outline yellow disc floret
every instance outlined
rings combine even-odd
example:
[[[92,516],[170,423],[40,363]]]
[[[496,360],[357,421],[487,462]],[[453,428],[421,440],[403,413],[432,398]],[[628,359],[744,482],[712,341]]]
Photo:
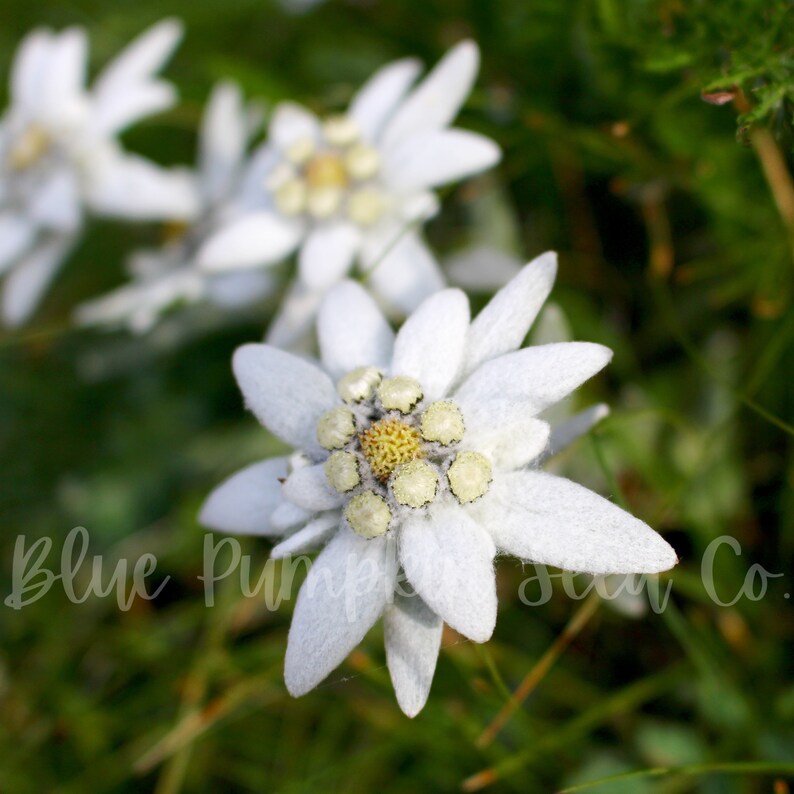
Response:
[[[466,451],[458,454],[447,472],[447,476],[451,490],[460,503],[464,504],[476,500],[486,493],[492,480],[492,467],[490,461],[481,453]]]
[[[464,430],[464,421],[460,410],[454,403],[447,401],[439,401],[431,404],[423,414],[420,425],[422,437],[426,440],[448,445],[459,442],[463,438]]]
[[[398,419],[386,418],[372,424],[367,430],[359,435],[362,451],[373,473],[378,479],[385,481],[398,466],[423,456],[421,437],[414,427]]]
[[[305,179],[311,189],[328,188],[344,188],[348,182],[347,170],[341,156],[330,151],[313,156],[307,163],[304,170]]]
[[[345,509],[345,517],[351,528],[360,536],[369,539],[385,534],[388,529],[391,521],[391,511],[384,498],[371,491],[366,491],[353,497],[348,503]]]
[[[435,498],[438,487],[438,476],[434,468],[424,460],[413,460],[398,467],[391,483],[392,493],[399,504],[414,508],[419,508],[431,502]]]

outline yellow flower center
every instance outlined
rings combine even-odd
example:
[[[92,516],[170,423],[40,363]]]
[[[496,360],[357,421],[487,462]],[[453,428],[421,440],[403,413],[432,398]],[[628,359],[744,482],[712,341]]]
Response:
[[[374,423],[363,433],[359,435],[362,451],[374,475],[382,481],[387,480],[393,471],[400,465],[424,456],[421,436],[415,428],[403,421],[393,418],[386,418]]]
[[[348,176],[344,161],[340,155],[330,152],[326,152],[315,156],[308,161],[304,170],[305,179],[311,189],[332,188],[345,188],[348,183]]]
[[[51,144],[51,140],[46,130],[36,124],[31,124],[15,142],[7,154],[7,163],[10,168],[19,171],[25,170],[35,165],[47,152]]]

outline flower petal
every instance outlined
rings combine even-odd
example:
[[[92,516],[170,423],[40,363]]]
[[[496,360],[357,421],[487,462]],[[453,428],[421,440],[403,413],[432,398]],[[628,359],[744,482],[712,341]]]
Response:
[[[46,73],[53,41],[53,37],[50,31],[42,29],[36,29],[25,36],[17,49],[12,66],[11,83],[11,94],[14,104],[18,104],[28,108],[35,107],[40,100],[43,82],[47,77]]]
[[[350,271],[360,240],[360,234],[352,224],[338,222],[320,226],[310,231],[299,252],[298,270],[300,278],[309,289],[325,291],[342,279]]]
[[[270,556],[274,559],[280,559],[290,556],[297,556],[314,550],[323,545],[340,525],[340,515],[336,512],[327,512],[317,518],[273,548]]]
[[[282,501],[276,508],[271,517],[271,522],[274,528],[282,535],[300,525],[305,525],[313,514],[289,502]]]
[[[382,138],[382,145],[386,150],[413,134],[425,130],[440,129],[448,125],[455,117],[470,91],[479,67],[479,50],[472,41],[463,41],[450,50],[399,107],[385,128]]]
[[[431,401],[443,397],[457,374],[461,364],[469,321],[469,303],[464,293],[456,289],[447,289],[430,296],[406,321],[397,334],[391,368],[391,375],[405,375],[415,378],[422,386],[426,400]]]
[[[547,422],[537,419],[529,417],[515,421],[471,428],[467,425],[464,440],[465,447],[488,455],[498,469],[510,470],[522,467],[538,459],[548,444],[551,430]]]
[[[265,339],[268,344],[283,349],[295,350],[308,340],[309,348],[313,347],[313,334],[314,321],[323,299],[323,293],[309,289],[302,283],[296,280],[292,283],[283,299],[279,310],[269,326]]]
[[[376,259],[369,259],[373,264],[367,275],[368,283],[373,292],[392,310],[404,314],[409,314],[426,298],[444,287],[444,278],[434,257],[416,233],[407,230],[398,238]]]
[[[564,449],[580,437],[588,432],[597,423],[609,415],[609,407],[604,403],[594,405],[576,414],[569,419],[553,428],[550,438],[546,457],[556,454]]]
[[[210,494],[201,509],[199,520],[201,524],[218,531],[247,535],[270,535],[279,534],[279,530],[272,525],[271,518],[274,509],[282,502],[280,478],[287,477],[287,457],[279,457],[256,463],[245,468],[229,477]]]
[[[323,465],[300,467],[291,473],[282,486],[282,495],[289,501],[309,511],[314,512],[333,509],[341,505],[344,500],[342,496],[329,485]]]
[[[13,327],[23,324],[35,310],[44,292],[74,245],[74,238],[58,236],[37,245],[17,264],[6,277],[2,298],[2,318],[6,324]]]
[[[92,91],[96,106],[95,121],[105,133],[117,133],[142,116],[168,108],[176,100],[176,92],[170,84],[154,79],[154,75],[161,69],[179,43],[183,33],[183,25],[177,19],[165,19],[146,30],[130,43],[102,72],[94,83]]]
[[[468,337],[465,366],[465,374],[472,372],[482,363],[519,347],[552,288],[557,270],[556,253],[550,252],[538,257],[528,264],[496,294],[472,322]]]
[[[23,215],[9,212],[1,212],[0,217],[0,274],[14,264],[17,259],[27,250],[34,241],[36,229],[29,219]]]
[[[499,549],[522,559],[575,571],[597,574],[628,573],[656,573],[673,567],[678,562],[674,550],[661,536],[644,523],[597,494],[573,482],[544,472],[524,471],[503,475],[477,507],[477,514],[492,536]]]
[[[518,258],[490,246],[477,246],[452,255],[445,261],[444,265],[450,284],[472,292],[492,292],[504,286],[520,272],[522,263]]]
[[[298,596],[289,634],[285,662],[285,680],[288,691],[295,697],[305,694],[319,684],[361,641],[380,616],[394,589],[396,570],[393,539],[386,536],[367,541],[343,526],[314,562]]]
[[[393,604],[387,606],[384,613],[384,635],[387,663],[399,706],[407,716],[414,717],[422,710],[428,697],[433,678],[441,642],[443,622],[425,603],[417,594],[409,596],[397,595]]]
[[[491,636],[496,620],[497,605],[493,561],[496,547],[487,532],[475,522],[463,508],[446,506],[410,518],[403,525],[400,540],[400,559],[408,580],[429,607],[454,629],[476,642],[484,642]]]
[[[314,139],[320,135],[320,124],[315,115],[299,104],[292,102],[282,102],[277,105],[273,113],[268,132],[268,143],[274,145],[283,150],[300,139],[308,137]]]
[[[501,154],[499,147],[487,137],[463,130],[434,130],[411,136],[398,145],[393,147],[384,161],[384,179],[392,190],[406,193],[447,184],[488,169],[499,161]]]
[[[199,169],[203,192],[209,201],[218,201],[228,192],[243,160],[248,139],[248,132],[244,101],[240,88],[232,81],[223,81],[215,86],[209,100],[203,117],[200,135],[200,164]]]
[[[418,75],[421,68],[421,62],[412,58],[406,58],[389,64],[377,71],[359,90],[351,101],[347,114],[356,121],[365,140],[374,141],[385,123]]]
[[[38,99],[40,107],[47,109],[61,109],[70,107],[83,94],[87,61],[87,37],[84,29],[76,27],[71,27],[52,38],[46,72],[46,78],[41,84],[41,94]]]
[[[81,204],[79,194],[79,188],[76,175],[71,169],[62,168],[53,172],[45,179],[32,198],[29,208],[29,217],[42,226],[58,231],[67,233],[76,231],[80,224],[81,218]]]
[[[603,368],[612,357],[612,351],[598,343],[570,342],[533,347],[513,352],[485,362],[459,388],[455,397],[468,421],[478,424],[493,422],[502,409],[509,412],[518,411],[527,416],[533,416],[562,399]]]
[[[210,237],[199,249],[196,259],[198,266],[212,272],[273,264],[285,258],[296,248],[303,231],[302,226],[298,223],[284,220],[275,214],[267,211],[260,211],[243,215],[222,228]]]
[[[233,368],[248,407],[270,431],[289,444],[304,451],[317,452],[322,451],[316,439],[316,424],[320,416],[338,402],[333,384],[326,374],[314,365],[293,355],[263,344],[247,344],[237,349],[233,358]]]
[[[335,380],[357,367],[373,366],[386,370],[391,360],[394,344],[394,333],[372,297],[356,282],[344,281],[329,292],[320,309],[317,327],[322,361],[325,368]]]

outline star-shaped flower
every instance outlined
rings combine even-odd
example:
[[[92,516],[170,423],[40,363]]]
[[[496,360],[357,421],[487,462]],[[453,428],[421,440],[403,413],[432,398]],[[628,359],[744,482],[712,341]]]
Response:
[[[536,470],[551,435],[549,425],[537,417],[607,365],[612,352],[599,344],[569,342],[518,349],[551,288],[556,270],[555,256],[548,253],[522,269],[471,322],[467,298],[452,288],[429,297],[407,320],[395,337],[370,295],[350,281],[332,290],[321,308],[318,325],[322,367],[266,345],[245,345],[234,354],[234,370],[249,407],[266,427],[297,450],[294,456],[257,463],[230,478],[209,497],[201,516],[203,523],[218,530],[286,537],[273,549],[273,557],[304,553],[325,543],[298,595],[286,653],[285,680],[294,696],[306,694],[329,674],[383,616],[388,666],[401,708],[413,717],[426,701],[438,653],[443,621],[474,642],[486,642],[495,627],[497,605],[493,560],[499,552],[529,561],[595,574],[659,572],[676,563],[675,551],[652,529],[602,497],[573,482]]]
[[[488,137],[449,127],[469,93],[478,70],[479,54],[475,44],[465,41],[451,50],[422,82],[410,90],[421,68],[415,59],[400,60],[379,70],[358,92],[344,115],[321,119],[295,103],[281,103],[274,112],[267,140],[258,153],[243,203],[247,211],[208,241],[198,256],[203,267],[214,272],[276,264],[298,248],[298,284],[286,300],[282,315],[275,321],[268,340],[285,347],[310,325],[322,295],[356,266],[368,276],[368,286],[390,308],[404,314],[444,285],[439,268],[415,229],[438,210],[433,189],[491,167],[500,157],[499,149]]]
[[[33,31],[21,43],[13,64],[10,89],[11,103],[0,121],[0,275],[9,270],[3,295],[2,316],[12,326],[24,322],[31,315],[48,284],[76,241],[86,210],[99,214],[138,219],[190,217],[195,210],[194,197],[188,176],[180,171],[165,171],[143,158],[124,152],[116,137],[134,121],[172,105],[176,98],[173,86],[155,77],[181,37],[181,26],[170,19],[154,26],[129,45],[98,77],[89,91],[85,86],[87,43],[85,31],[75,27],[58,34],[42,29]]]
[[[111,326],[125,325],[134,333],[145,333],[155,326],[162,314],[177,304],[186,305],[208,300],[223,307],[236,306],[251,303],[269,292],[273,287],[271,275],[267,272],[246,270],[233,273],[210,273],[196,266],[196,253],[208,237],[231,218],[249,163],[247,152],[250,139],[262,123],[257,106],[246,106],[239,88],[233,83],[225,82],[217,85],[210,96],[201,124],[197,173],[193,182],[195,204],[199,208],[195,221],[176,228],[162,249],[135,252],[129,259],[128,266],[132,281],[106,295],[79,306],[75,315],[80,324]]]

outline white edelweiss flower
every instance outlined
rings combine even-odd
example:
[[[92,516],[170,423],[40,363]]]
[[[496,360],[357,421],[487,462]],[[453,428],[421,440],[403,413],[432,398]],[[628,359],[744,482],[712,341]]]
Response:
[[[232,273],[210,273],[196,266],[196,253],[203,244],[232,213],[248,167],[247,151],[250,140],[260,126],[260,114],[256,105],[246,106],[239,87],[231,82],[222,82],[215,87],[207,104],[200,129],[197,173],[193,185],[197,216],[191,223],[175,224],[166,228],[166,242],[161,249],[135,252],[127,263],[132,281],[106,295],[77,307],[76,319],[79,324],[111,326],[125,325],[135,333],[148,332],[166,311],[177,304],[191,304],[207,300],[223,307],[234,307],[251,303],[269,293],[273,286],[272,276],[268,272],[245,270]]]
[[[315,316],[322,295],[355,267],[368,276],[368,287],[390,310],[406,314],[444,284],[439,267],[415,228],[437,212],[437,200],[432,189],[492,167],[500,158],[500,149],[489,138],[450,126],[469,93],[478,70],[479,53],[475,44],[466,40],[452,49],[420,83],[410,90],[421,68],[413,58],[394,62],[381,69],[358,91],[345,114],[321,119],[295,103],[283,103],[274,110],[267,140],[257,153],[243,204],[246,211],[209,239],[198,255],[201,266],[212,272],[273,265],[298,250],[298,288],[290,293],[267,341],[287,347]]]
[[[19,325],[31,315],[55,273],[77,240],[85,212],[138,219],[191,217],[196,208],[189,176],[179,170],[166,171],[143,158],[125,153],[116,137],[134,121],[171,106],[176,99],[172,85],[154,77],[181,38],[181,25],[168,19],[143,33],[103,70],[90,89],[86,89],[87,43],[85,31],[74,27],[57,34],[37,28],[22,41],[13,62],[10,90],[11,103],[0,120],[0,276],[8,270],[2,302],[2,318],[9,325]]]
[[[675,551],[650,527],[584,487],[534,468],[547,445],[551,428],[537,416],[606,366],[612,352],[599,344],[572,342],[518,349],[551,288],[556,271],[556,256],[548,253],[528,265],[470,322],[467,298],[455,288],[428,297],[395,335],[372,299],[357,283],[345,282],[331,291],[321,307],[318,325],[322,367],[267,345],[245,345],[234,354],[234,370],[248,406],[268,429],[300,452],[299,468],[284,458],[258,463],[231,477],[208,498],[201,515],[202,523],[216,530],[287,537],[273,549],[273,557],[304,553],[327,543],[314,563],[297,599],[286,652],[285,679],[294,697],[310,691],[340,663],[382,615],[387,660],[399,705],[411,717],[424,707],[434,672],[443,622],[477,643],[486,641],[494,630],[497,604],[493,562],[498,552],[526,560],[594,574],[656,572],[676,564]]]

